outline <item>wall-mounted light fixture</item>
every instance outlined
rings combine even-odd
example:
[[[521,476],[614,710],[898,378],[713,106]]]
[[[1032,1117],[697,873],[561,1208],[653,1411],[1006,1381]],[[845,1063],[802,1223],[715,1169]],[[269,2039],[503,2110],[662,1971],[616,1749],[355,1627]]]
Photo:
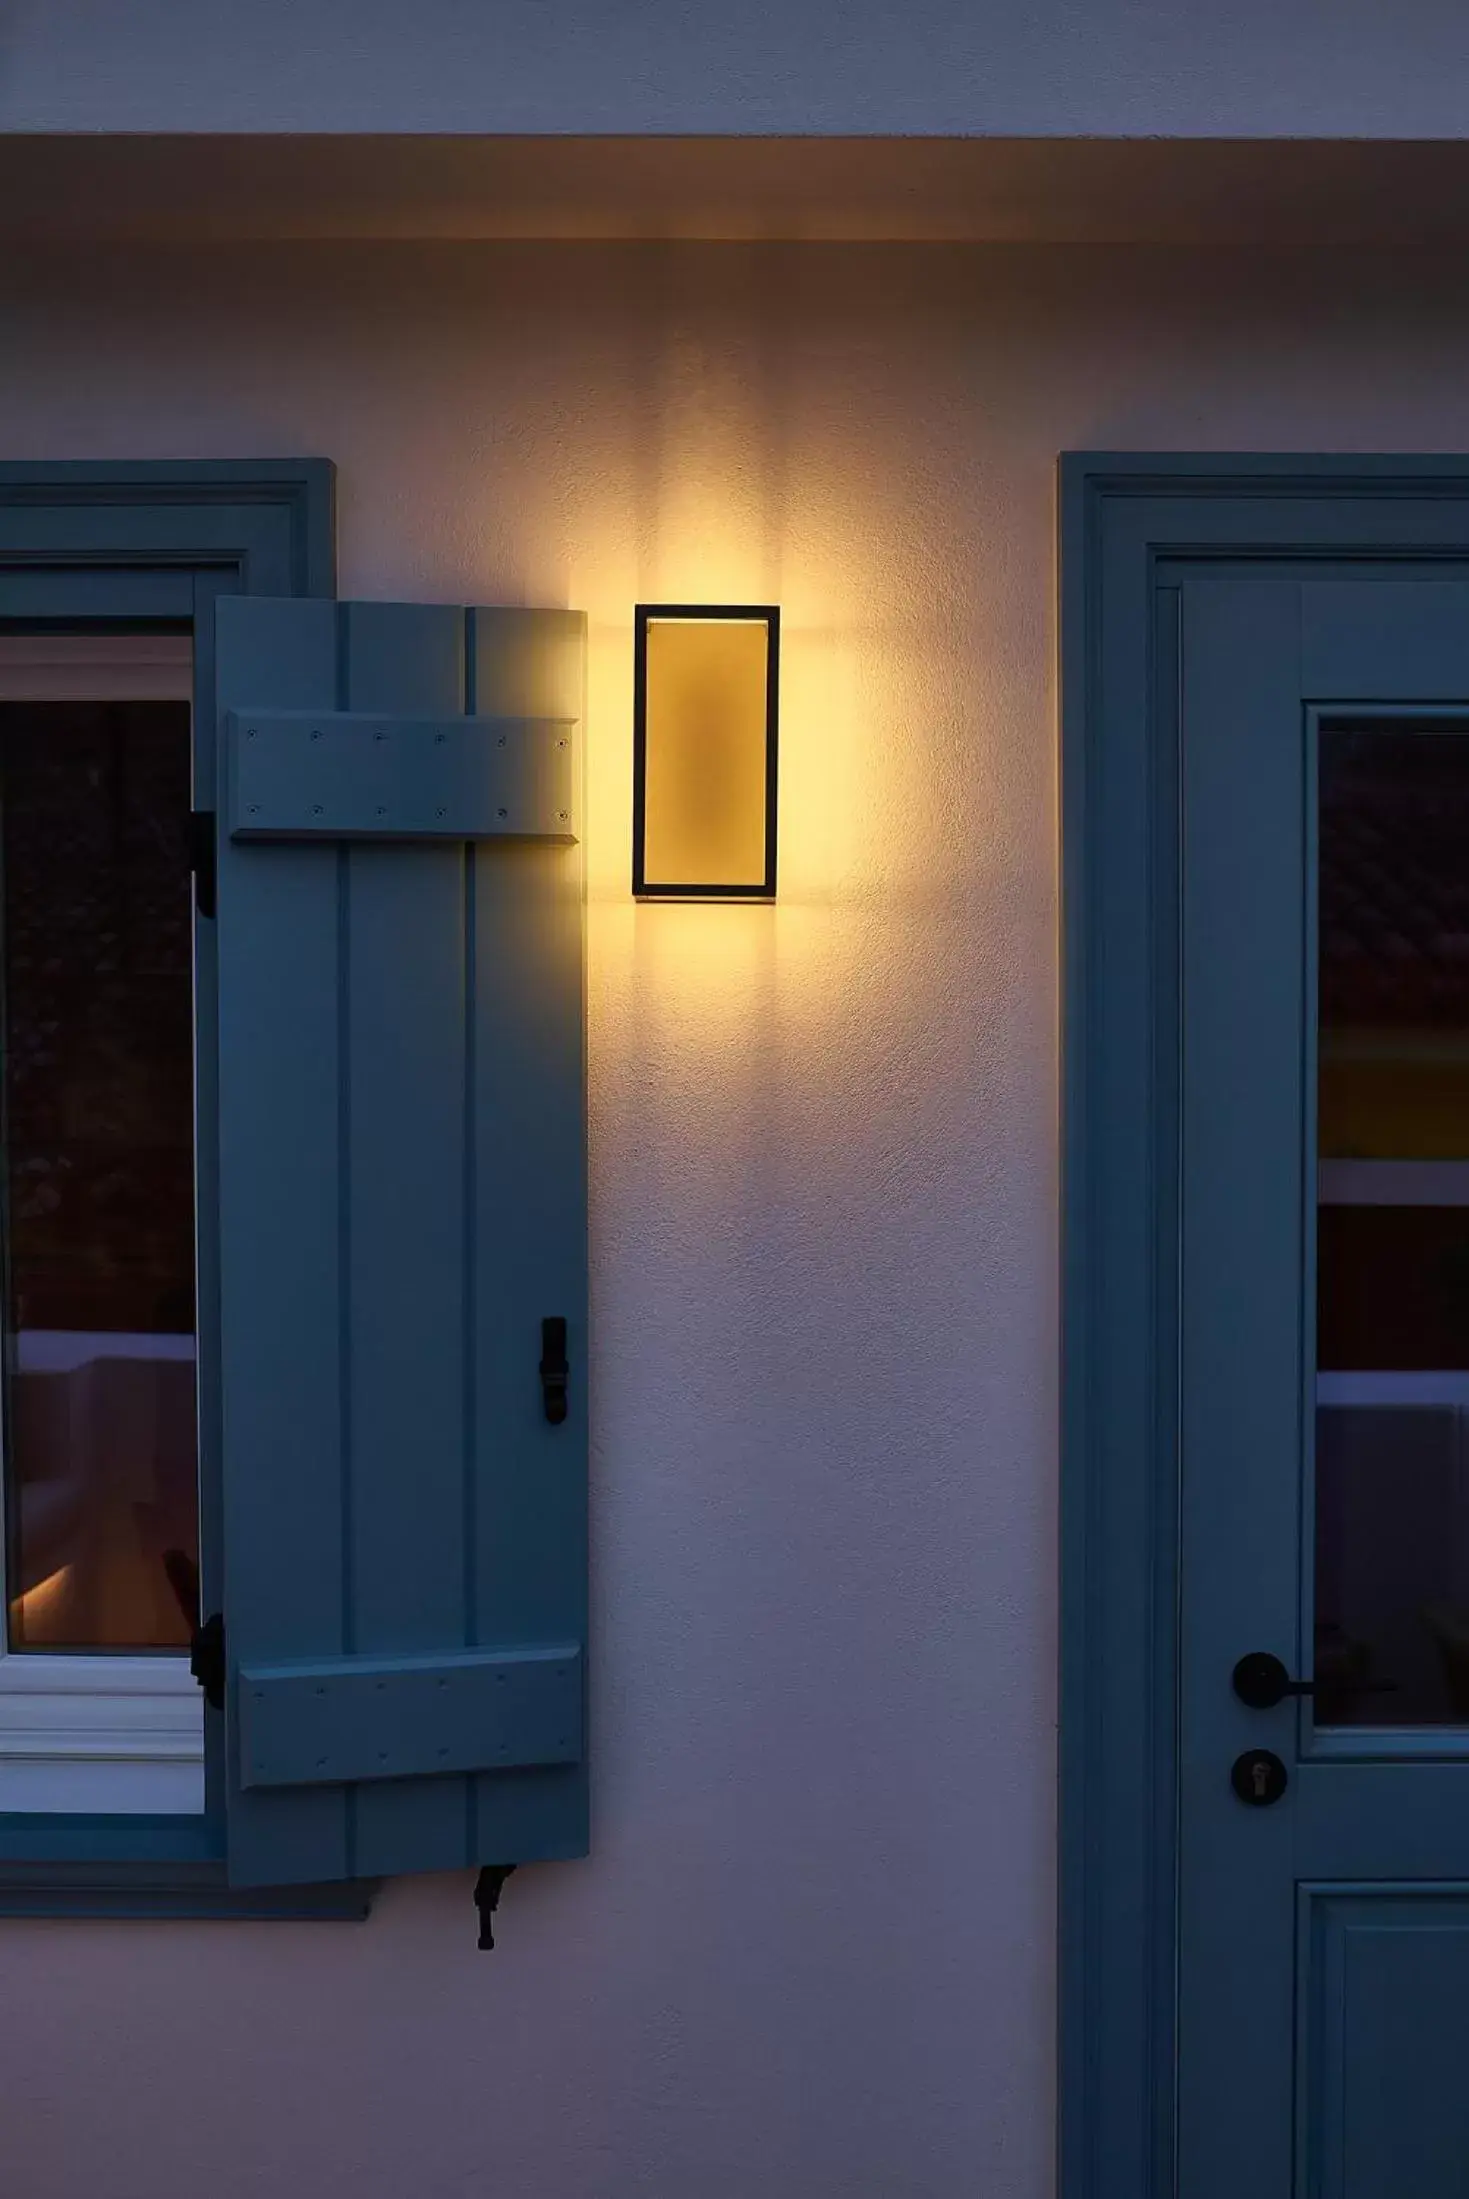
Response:
[[[633,891],[639,899],[772,900],[776,894],[779,610],[769,606],[640,605],[635,616]]]

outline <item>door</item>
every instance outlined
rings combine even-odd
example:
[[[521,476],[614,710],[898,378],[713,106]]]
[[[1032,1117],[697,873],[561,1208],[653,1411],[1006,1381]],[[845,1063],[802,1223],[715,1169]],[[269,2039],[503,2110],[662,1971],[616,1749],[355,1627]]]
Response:
[[[1469,566],[1378,567],[1240,560],[1160,566],[1157,621],[1178,664],[1179,1637],[1178,1690],[1177,2191],[1192,2199],[1462,2199],[1469,2190]]]

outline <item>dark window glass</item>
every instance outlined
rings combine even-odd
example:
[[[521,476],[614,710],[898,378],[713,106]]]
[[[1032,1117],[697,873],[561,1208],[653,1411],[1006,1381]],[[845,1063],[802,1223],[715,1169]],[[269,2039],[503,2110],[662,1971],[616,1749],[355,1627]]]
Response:
[[[197,1549],[191,898],[189,869],[190,715],[186,702],[0,702],[0,922],[3,926],[6,1577],[11,1650],[124,1650],[183,1646],[189,1632],[164,1564],[192,1566]]]
[[[1421,725],[1324,733],[1320,748],[1316,1515],[1316,1716],[1328,1724],[1430,1724],[1469,1721],[1469,732]]]

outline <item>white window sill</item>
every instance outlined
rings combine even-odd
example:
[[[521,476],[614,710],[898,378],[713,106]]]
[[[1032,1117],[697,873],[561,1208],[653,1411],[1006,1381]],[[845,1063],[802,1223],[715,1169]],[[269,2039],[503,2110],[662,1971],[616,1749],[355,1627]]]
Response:
[[[202,1696],[182,1656],[94,1656],[0,1655],[0,1812],[151,1813],[201,1813],[204,1807]]]

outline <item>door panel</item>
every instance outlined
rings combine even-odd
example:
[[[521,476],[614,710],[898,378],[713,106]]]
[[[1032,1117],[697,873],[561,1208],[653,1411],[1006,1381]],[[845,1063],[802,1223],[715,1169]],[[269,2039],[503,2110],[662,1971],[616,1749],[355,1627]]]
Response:
[[[1469,1106],[1458,1105],[1460,1035],[1469,1062],[1469,738],[1469,585],[1421,569],[1387,581],[1323,579],[1320,569],[1243,562],[1164,570],[1181,600],[1181,1413],[1179,2189],[1188,2199],[1225,2199],[1243,2190],[1298,2199],[1437,2199],[1469,2190],[1460,2011],[1469,1985],[1469,1910],[1456,1885],[1469,1869],[1469,1730],[1455,1660],[1469,1633],[1469,1498],[1459,1392],[1469,1401]],[[1236,1659],[1268,1651],[1307,1692],[1251,1709],[1230,1684]],[[1262,1749],[1280,1759],[1285,1789],[1269,1806],[1247,1807],[1230,1784],[1235,1760]]]
[[[1301,622],[1301,693],[1316,700],[1347,699],[1360,703],[1462,700],[1469,692],[1469,581],[1419,578],[1395,580],[1304,580],[1299,591]]]
[[[1319,2199],[1463,2199],[1469,2167],[1469,2089],[1464,2077],[1464,2013],[1469,2004],[1469,1888],[1427,1890],[1411,1887],[1336,1888],[1304,1886],[1301,1899],[1300,2188]]]

